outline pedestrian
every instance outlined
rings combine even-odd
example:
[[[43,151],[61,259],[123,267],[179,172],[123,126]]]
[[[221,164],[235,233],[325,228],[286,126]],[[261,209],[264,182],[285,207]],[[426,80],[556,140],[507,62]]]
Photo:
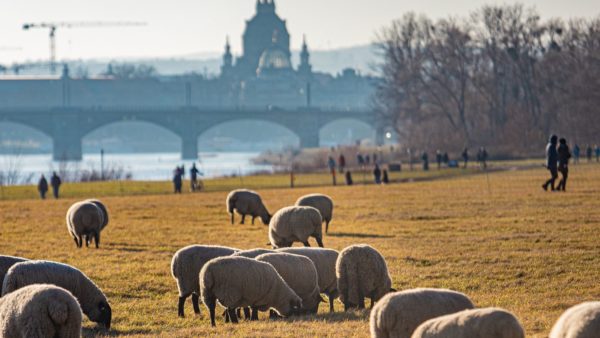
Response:
[[[384,184],[388,184],[389,182],[388,172],[387,169],[384,169],[383,172],[383,176],[382,181]]]
[[[375,164],[374,171],[373,169],[374,180],[376,184],[380,184],[381,182],[381,171],[378,164]]]
[[[345,156],[344,156],[341,152],[338,160],[339,170],[340,173],[344,173],[345,168],[346,164]]]
[[[573,150],[574,163],[577,164],[579,163],[580,152],[580,148],[577,143],[576,145],[575,143]]]
[[[557,191],[565,191],[567,182],[568,174],[568,164],[571,154],[565,138],[561,138],[559,141],[559,144],[557,152],[558,156],[558,171],[561,173],[562,177],[557,187]]]
[[[182,164],[180,170],[181,172],[182,180],[185,176],[185,169],[184,164]]]
[[[600,148],[597,144],[595,147],[595,150],[596,162],[600,162]]]
[[[428,155],[427,152],[423,152],[421,158],[423,162],[423,169],[424,171],[428,171],[429,169]]]
[[[436,159],[438,170],[442,169],[441,168],[443,158],[442,154],[439,149],[436,152]]]
[[[480,152],[480,159],[481,165],[483,169],[487,169],[487,162],[488,154],[486,149],[484,148],[486,147],[481,147]]]
[[[546,147],[546,167],[550,172],[551,178],[546,181],[542,186],[543,189],[547,191],[549,186],[553,192],[555,188],[554,184],[557,177],[558,177],[557,166],[558,161],[557,144],[558,139],[556,135],[551,135],[549,142]]]
[[[353,185],[353,181],[352,176],[350,170],[348,170],[347,172],[346,170],[345,176],[346,184],[350,186]]]
[[[468,162],[469,158],[468,148],[465,147],[462,153],[462,157],[464,162],[463,168],[466,169],[467,167]]]
[[[174,193],[178,193],[181,194],[182,182],[182,171],[180,167],[176,167],[175,171],[174,169],[173,181],[172,179],[174,186]]]
[[[328,160],[328,164],[330,172],[332,176],[332,182],[335,187],[336,183],[336,164],[335,159],[331,156],[329,156]]]
[[[443,156],[442,160],[444,164],[448,165],[448,164],[450,160],[449,161],[449,156],[447,152],[446,151],[443,155]]]
[[[42,174],[37,186],[41,199],[45,199],[45,196],[48,190],[48,183],[44,175]]]
[[[370,163],[370,157],[367,153],[367,155],[365,155],[365,161],[366,165],[369,165]]]
[[[360,166],[363,166],[364,164],[364,159],[362,155],[363,154],[358,153],[357,156],[357,161]]]
[[[195,163],[193,163],[191,168],[190,171],[190,187],[192,192],[194,192],[197,190],[198,186],[198,184],[197,177],[200,172],[199,171],[196,167]]]
[[[58,199],[59,197],[59,190],[61,183],[62,183],[60,178],[55,171],[53,174],[51,178],[51,185],[53,189],[53,194],[55,199]]]
[[[593,151],[591,145],[588,144],[587,147],[586,152],[588,163],[591,163],[592,161],[592,153]]]

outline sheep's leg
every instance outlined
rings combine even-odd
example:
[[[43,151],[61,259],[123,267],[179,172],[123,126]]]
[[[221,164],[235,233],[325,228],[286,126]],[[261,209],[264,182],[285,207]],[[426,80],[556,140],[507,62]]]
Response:
[[[236,312],[238,319],[241,319],[242,316],[241,311],[242,309],[241,308],[237,308],[236,311]]]
[[[250,320],[251,318],[250,308],[248,307],[244,307],[243,309],[244,313],[244,317],[246,320]]]
[[[364,309],[365,307],[365,297],[360,289],[360,283],[359,286],[359,292],[358,297],[359,302],[358,307],[360,309]]]
[[[79,247],[78,240],[76,236],[73,237],[73,238],[77,247]]]
[[[272,319],[277,319],[279,318],[279,314],[278,316],[277,313],[273,310],[269,310],[269,318]]]
[[[322,239],[320,236],[315,236],[315,238],[318,244],[318,246],[323,248],[324,246]]]
[[[236,309],[234,308],[228,308],[227,311],[231,320],[231,321],[233,324],[237,324],[238,322],[238,318],[236,313]]]
[[[77,244],[78,248],[81,248],[83,244],[83,242],[82,244],[83,239],[81,235],[79,235],[77,239],[78,239],[78,243]]]
[[[242,218],[240,224],[244,224],[245,220],[245,216],[247,215],[243,214],[242,213]]]
[[[184,305],[186,298],[185,296],[181,296],[179,297],[178,308],[178,316],[180,317],[184,317]]]
[[[215,319],[216,298],[215,296],[214,296],[208,296],[204,298],[205,300],[206,306],[208,307],[210,315],[211,325],[211,326],[215,327],[216,326]]]
[[[333,313],[334,311],[334,298],[330,295],[328,295],[329,302],[330,308],[330,312]]]
[[[224,316],[224,321],[225,323],[229,323],[230,321],[230,317],[228,312],[227,309],[225,309],[222,314],[223,318]]]
[[[85,235],[84,240],[85,238],[85,243],[86,247],[90,247],[89,246],[90,239],[88,235]]]
[[[252,218],[252,223],[250,224],[254,225],[254,223],[256,216],[253,215]]]
[[[252,314],[251,312],[251,321],[257,321],[259,319],[258,316],[258,309],[256,307],[252,307],[251,310]]]
[[[301,242],[303,243],[305,247],[310,247],[310,245],[308,241],[308,240]]]
[[[97,250],[99,248],[100,238],[100,233],[98,232],[97,231],[94,235],[95,246]]]
[[[326,233],[328,233],[329,222],[331,221],[327,220],[326,221]]]
[[[195,314],[200,314],[199,299],[199,295],[192,293],[191,297],[194,311]]]
[[[234,212],[232,209],[231,214],[231,223],[233,226],[234,222]]]

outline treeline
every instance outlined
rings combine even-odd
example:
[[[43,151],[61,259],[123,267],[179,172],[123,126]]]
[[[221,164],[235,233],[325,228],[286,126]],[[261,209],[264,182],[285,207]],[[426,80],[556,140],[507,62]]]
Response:
[[[600,141],[600,18],[542,21],[536,10],[517,5],[486,6],[472,13],[467,18],[448,18],[435,21],[410,12],[381,30],[377,38],[377,45],[383,59],[380,69],[382,79],[373,102],[379,114],[400,135],[402,144],[411,147],[433,150],[438,148],[456,151],[464,147],[487,146],[495,155],[518,156],[538,154],[551,132],[567,137],[570,143],[593,144]]]

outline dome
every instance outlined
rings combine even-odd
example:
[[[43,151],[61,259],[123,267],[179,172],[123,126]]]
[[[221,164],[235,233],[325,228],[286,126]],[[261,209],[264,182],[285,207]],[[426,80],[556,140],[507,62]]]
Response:
[[[286,52],[276,47],[272,46],[264,51],[260,57],[259,62],[258,71],[259,73],[263,70],[267,69],[272,70],[279,70],[290,69],[292,68],[290,59]]]

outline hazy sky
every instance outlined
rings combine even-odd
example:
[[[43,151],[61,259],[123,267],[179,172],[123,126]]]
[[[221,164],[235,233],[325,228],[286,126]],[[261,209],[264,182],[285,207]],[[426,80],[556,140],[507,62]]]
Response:
[[[202,52],[220,52],[223,48],[225,37],[230,36],[234,54],[241,54],[241,38],[245,21],[254,14],[255,0],[11,0],[0,0],[0,63],[49,58],[48,31],[44,29],[24,31],[20,28],[24,22],[123,20],[148,22],[146,27],[113,27],[58,29],[57,34],[57,55],[59,60],[64,58],[73,59],[134,57],[179,56]],[[484,4],[501,3],[506,1],[464,0],[280,0],[276,2],[279,15],[287,21],[292,40],[292,48],[300,48],[302,34],[306,34],[311,49],[327,49],[369,43],[373,38],[376,31],[408,10],[423,13],[435,18],[451,15],[462,16]],[[543,18],[557,16],[565,18],[579,16],[595,16],[600,14],[599,0],[527,0],[521,2],[529,6],[536,6]],[[14,50],[6,47],[17,47],[21,50]]]

